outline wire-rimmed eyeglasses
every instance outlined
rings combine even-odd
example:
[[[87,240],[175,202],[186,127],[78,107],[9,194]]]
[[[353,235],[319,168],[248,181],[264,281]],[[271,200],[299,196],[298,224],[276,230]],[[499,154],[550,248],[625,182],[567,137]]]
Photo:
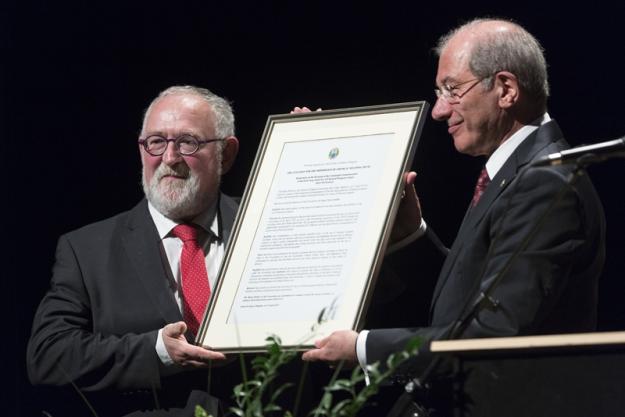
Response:
[[[486,78],[476,78],[452,85],[450,84],[445,84],[440,87],[434,89],[437,99],[444,99],[447,103],[452,104],[458,103],[462,97],[478,84]],[[462,92],[458,92],[460,86],[467,84],[473,82],[473,84],[471,85]]]
[[[176,149],[180,154],[188,156],[193,154],[199,150],[202,145],[213,142],[223,141],[225,139],[209,139],[203,140],[189,134],[184,134],[172,139],[166,138],[160,135],[152,135],[145,138],[139,138],[138,143],[143,146],[147,153],[153,156],[160,156],[164,154],[167,148],[169,142],[173,142]]]

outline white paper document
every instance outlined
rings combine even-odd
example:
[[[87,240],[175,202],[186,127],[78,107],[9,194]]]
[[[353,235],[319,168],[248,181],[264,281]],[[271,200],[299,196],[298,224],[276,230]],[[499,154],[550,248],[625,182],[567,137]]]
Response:
[[[268,195],[264,204],[236,294],[227,319],[229,324],[251,324],[256,322],[315,321],[323,314],[322,320],[332,319],[338,314],[352,269],[358,264],[357,253],[362,243],[362,236],[368,225],[370,208],[375,205],[381,183],[375,176],[386,162],[393,138],[393,132],[354,137],[284,142]]]

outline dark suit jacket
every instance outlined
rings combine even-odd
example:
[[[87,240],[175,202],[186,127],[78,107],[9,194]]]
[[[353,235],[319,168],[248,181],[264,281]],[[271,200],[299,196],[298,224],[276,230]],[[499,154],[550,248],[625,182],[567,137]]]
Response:
[[[141,410],[185,408],[190,393],[194,390],[191,408],[198,404],[213,408],[217,405],[214,399],[206,394],[207,372],[172,372],[163,368],[155,350],[158,330],[168,323],[183,320],[172,292],[173,283],[165,256],[161,252],[160,240],[148,210],[147,201],[143,200],[130,211],[66,234],[59,239],[51,286],[41,303],[35,317],[27,354],[27,367],[30,380],[35,385],[65,386],[71,381],[84,391],[100,416],[125,414]],[[229,197],[222,195],[220,199],[220,212],[221,229],[224,239],[228,239],[238,205]],[[159,407],[155,407],[154,390],[157,394]],[[74,409],[81,404],[74,402]]]
[[[597,283],[605,258],[605,221],[602,206],[587,175],[582,175],[572,187],[567,184],[567,178],[572,169],[569,165],[555,168],[534,168],[521,172],[533,159],[568,148],[556,121],[551,121],[543,125],[529,136],[514,152],[492,180],[476,207],[468,211],[440,273],[433,297],[431,309],[431,323],[430,327],[371,330],[367,338],[367,361],[371,363],[385,358],[392,353],[403,349],[410,338],[417,336],[422,338],[422,349],[417,358],[410,363],[412,373],[419,373],[429,361],[428,350],[429,341],[443,338],[468,304],[496,277],[560,190],[564,190],[563,197],[546,217],[538,232],[514,260],[494,291],[493,298],[499,301],[498,307],[482,306],[478,313],[456,337],[468,338],[593,331],[596,323]]]

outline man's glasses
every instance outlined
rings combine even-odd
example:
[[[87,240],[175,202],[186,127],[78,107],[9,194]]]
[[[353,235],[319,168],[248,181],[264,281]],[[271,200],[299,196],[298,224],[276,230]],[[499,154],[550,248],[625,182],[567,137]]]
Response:
[[[223,141],[223,139],[213,139],[201,140],[192,135],[184,134],[172,139],[168,139],[159,135],[153,135],[138,140],[138,143],[143,146],[147,153],[153,156],[160,156],[164,154],[167,148],[169,142],[173,142],[176,149],[179,153],[186,156],[191,155],[198,151],[201,146],[208,143]]]
[[[445,100],[448,104],[455,104],[459,102],[461,98],[465,95],[473,88],[478,84],[486,78],[477,78],[451,85],[449,84],[444,84],[443,86],[435,88],[434,90],[437,98]],[[459,87],[472,82],[474,83],[460,93]]]

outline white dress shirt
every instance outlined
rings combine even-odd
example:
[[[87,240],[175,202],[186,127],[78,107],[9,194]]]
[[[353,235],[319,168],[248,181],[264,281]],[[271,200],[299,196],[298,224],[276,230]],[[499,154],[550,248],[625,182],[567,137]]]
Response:
[[[216,281],[219,268],[224,255],[225,244],[220,226],[219,216],[217,212],[218,202],[211,207],[190,221],[200,227],[199,242],[205,253],[205,262],[210,288],[213,289]],[[148,202],[148,209],[157,229],[158,234],[171,271],[176,284],[173,288],[174,296],[181,312],[183,303],[181,287],[182,283],[180,269],[180,260],[183,246],[183,242],[172,234],[173,228],[179,224],[160,213],[152,204]],[[160,329],[157,337],[156,348],[157,353],[164,365],[173,365],[173,361],[166,350],[162,337],[162,329]]]

